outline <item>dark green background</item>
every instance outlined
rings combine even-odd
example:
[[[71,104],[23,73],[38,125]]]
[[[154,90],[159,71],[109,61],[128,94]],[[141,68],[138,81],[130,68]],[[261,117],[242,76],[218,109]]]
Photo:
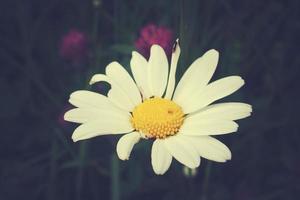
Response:
[[[95,200],[111,198],[112,182],[111,156],[115,153],[116,136],[99,137],[83,142],[73,143],[70,138],[75,126],[71,124],[62,125],[58,123],[58,117],[66,108],[69,94],[74,90],[87,89],[88,80],[93,73],[103,72],[105,67],[110,61],[117,60],[128,68],[131,51],[140,28],[149,23],[164,25],[172,29],[175,36],[180,37],[182,46],[182,55],[178,73],[178,79],[192,61],[209,49],[214,48],[220,51],[220,61],[214,79],[230,75],[241,75],[247,83],[237,94],[231,96],[225,100],[243,101],[253,105],[253,116],[240,121],[240,131],[219,138],[231,148],[233,155],[232,160],[224,164],[206,162],[204,158],[196,177],[188,178],[182,174],[182,166],[175,162],[164,176],[155,176],[150,165],[150,142],[143,142],[136,146],[129,162],[119,162],[121,199],[168,200],[296,200],[300,198],[299,119],[299,32],[299,0],[222,0],[180,1],[176,0],[154,1],[121,0],[103,1],[99,7],[95,8],[91,0],[26,0],[0,0],[0,7],[0,149],[0,200],[42,200]],[[78,65],[67,62],[58,55],[60,38],[74,27],[86,33],[90,39],[90,54],[88,60]],[[88,89],[99,90],[96,86]]]

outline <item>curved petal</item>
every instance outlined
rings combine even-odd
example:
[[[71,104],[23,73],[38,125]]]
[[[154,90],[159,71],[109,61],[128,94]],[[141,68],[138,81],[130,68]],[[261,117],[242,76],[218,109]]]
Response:
[[[165,173],[169,168],[171,164],[172,160],[172,157],[165,147],[163,140],[157,139],[156,139],[153,144],[151,154],[151,161],[153,169],[156,174],[161,175]]]
[[[230,149],[224,144],[218,140],[212,137],[208,136],[183,136],[186,137],[197,150],[200,156],[209,160],[215,161],[218,162],[226,162],[226,160],[230,160],[232,156]]]
[[[173,157],[181,163],[190,168],[195,168],[199,166],[200,164],[200,158],[198,153],[194,147],[194,146],[191,145],[188,140],[185,139],[185,138],[178,135],[176,136],[169,137],[163,140],[166,148]]]
[[[252,110],[252,106],[248,104],[244,103],[230,102],[228,103],[220,103],[208,106],[192,114],[191,114],[187,116],[195,119],[193,120],[199,120],[199,121],[207,119],[217,119],[232,120],[236,120],[240,119],[245,118],[251,115]]]
[[[113,105],[107,97],[101,94],[95,92],[84,90],[79,90],[72,93],[71,93],[69,101],[71,104],[77,107],[88,108],[100,108],[100,109],[104,107]]]
[[[73,105],[79,108],[99,109],[107,109],[113,111],[121,112],[121,111],[110,99],[103,95],[95,92],[84,90],[80,90],[72,93],[70,96],[69,102]]]
[[[94,84],[98,82],[102,82],[100,81],[106,82],[112,86],[113,82],[112,80],[105,75],[103,74],[97,74],[93,75],[89,83],[90,85]]]
[[[83,124],[76,128],[72,136],[73,141],[75,142],[80,140],[87,139],[98,136],[102,135],[113,134],[122,134],[127,133],[133,131],[133,129],[130,122],[130,117],[129,117],[122,119],[118,116],[107,114],[100,119],[102,120],[94,120]]]
[[[148,63],[148,85],[151,92],[151,96],[154,96],[161,97],[165,91],[168,79],[168,62],[167,57],[163,49],[158,45],[152,45],[150,52],[150,57]]]
[[[117,62],[111,62],[106,68],[106,75],[114,81],[128,96],[135,106],[141,103],[141,96],[139,91],[135,83],[131,77],[125,69]]]
[[[207,85],[215,71],[218,61],[219,57],[219,53],[215,50],[214,49],[207,51],[203,56],[195,60],[187,70],[179,82],[176,88],[173,99],[179,104],[183,102],[196,91],[200,91]]]
[[[179,102],[177,102],[174,98],[174,101],[180,105],[182,107],[185,114],[191,113],[201,109],[217,100],[229,95],[233,93],[237,90],[243,85],[244,85],[244,81],[241,77],[237,76],[230,76],[218,80],[213,82],[206,86],[203,90],[195,92],[191,96],[187,96],[185,97],[185,101]]]
[[[108,98],[117,106],[123,110],[130,112],[134,109],[135,106],[132,103],[128,97],[127,99],[125,95],[124,97],[124,93],[120,92],[119,91],[119,90],[114,89],[110,89],[108,93],[107,94]]]
[[[134,146],[140,139],[141,138],[140,133],[136,132],[132,132],[125,135],[120,138],[117,144],[116,150],[119,158],[122,160],[128,160],[132,150]]]
[[[148,63],[146,59],[141,55],[137,52],[133,51],[132,53],[132,57],[130,62],[131,70],[137,85],[140,91],[145,99],[150,97],[151,95],[148,84]]]
[[[228,120],[216,119],[212,119],[200,120],[200,121],[196,118],[186,118],[184,122],[179,131],[181,133],[184,135],[200,136],[207,135],[217,135],[226,134],[234,132],[236,132],[238,128],[238,124],[233,121]]]
[[[181,50],[180,51],[179,40],[177,39],[175,44],[174,44],[172,56],[171,60],[171,64],[169,78],[167,86],[165,98],[170,99],[171,99],[174,91],[176,78],[176,73],[177,65]]]
[[[121,88],[110,78],[103,74],[97,74],[93,76],[90,81],[90,84],[93,84],[97,82],[103,81],[109,83],[111,86],[111,88],[108,94],[109,99],[116,105],[123,110],[131,112],[134,109],[135,105],[131,100],[129,97],[122,88]]]
[[[99,120],[103,120],[101,119],[109,115],[110,116],[112,116],[121,120],[127,120],[130,115],[129,113],[121,110],[116,110],[112,111],[111,109],[107,108],[100,109],[84,108],[77,108],[67,111],[64,115],[64,119],[67,121],[78,123],[85,123],[90,121]]]

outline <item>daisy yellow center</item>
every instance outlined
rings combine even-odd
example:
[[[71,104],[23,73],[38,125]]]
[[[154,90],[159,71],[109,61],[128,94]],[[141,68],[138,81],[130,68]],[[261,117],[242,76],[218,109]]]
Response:
[[[154,97],[146,100],[142,103],[140,105],[136,106],[132,113],[131,123],[136,130],[144,134],[148,138],[158,138],[162,139],[176,134],[183,123],[184,118],[184,114],[180,106],[179,106],[174,102],[170,100],[161,98]]]

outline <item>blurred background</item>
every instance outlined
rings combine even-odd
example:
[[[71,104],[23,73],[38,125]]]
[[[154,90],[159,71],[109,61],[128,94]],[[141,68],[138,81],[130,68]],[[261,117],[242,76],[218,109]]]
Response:
[[[300,4],[298,0],[199,0],[136,1],[132,0],[29,0],[25,1],[11,0],[0,0],[0,119],[1,123],[0,156],[0,200],[24,199],[37,200],[93,200],[106,199],[119,200],[152,199],[167,200],[300,200],[300,182],[299,83],[300,61],[299,52]],[[192,61],[209,49],[214,48],[220,51],[220,61],[214,79],[230,75],[241,75],[247,83],[239,92],[222,101],[240,101],[252,104],[254,111],[252,117],[239,121],[240,127],[238,133],[217,137],[232,149],[233,159],[225,164],[203,160],[197,171],[184,171],[179,162],[173,162],[169,171],[164,176],[156,176],[152,170],[150,159],[151,141],[143,141],[135,147],[129,161],[119,161],[115,154],[115,145],[118,137],[104,136],[76,143],[72,142],[71,135],[76,125],[63,121],[62,114],[71,107],[68,103],[69,94],[75,90],[86,89],[106,93],[108,85],[101,84],[91,87],[87,85],[92,73],[103,73],[106,65],[115,59],[128,69],[132,50],[136,50],[148,57],[150,44],[158,43],[170,54],[171,46],[178,36],[182,47],[181,59],[177,75],[179,79]]]

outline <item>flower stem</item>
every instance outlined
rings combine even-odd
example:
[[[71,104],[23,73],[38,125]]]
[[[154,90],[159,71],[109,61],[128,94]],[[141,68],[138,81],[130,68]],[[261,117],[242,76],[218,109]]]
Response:
[[[120,200],[120,181],[119,165],[119,161],[116,155],[116,154],[113,153],[111,156],[111,200]]]
[[[111,167],[110,171],[111,183],[111,200],[120,200],[120,173],[119,160],[116,154],[112,152],[111,157]],[[120,2],[119,0],[115,0],[113,1],[114,5],[114,14],[113,16],[114,22],[113,26],[114,30],[114,43],[117,43],[119,36],[117,31],[120,24],[119,17],[120,16],[119,11],[120,13],[119,6]]]
[[[205,170],[204,181],[203,180],[202,195],[201,200],[206,200],[207,198],[207,193],[209,182],[211,170],[212,162],[209,161],[206,166]]]
[[[82,141],[80,144],[79,148],[78,157],[79,161],[78,159],[79,164],[77,169],[76,184],[76,199],[79,200],[81,199],[82,193],[82,181],[84,173],[84,168],[86,165],[87,158],[87,154],[88,148],[87,150],[88,145],[88,141]]]

